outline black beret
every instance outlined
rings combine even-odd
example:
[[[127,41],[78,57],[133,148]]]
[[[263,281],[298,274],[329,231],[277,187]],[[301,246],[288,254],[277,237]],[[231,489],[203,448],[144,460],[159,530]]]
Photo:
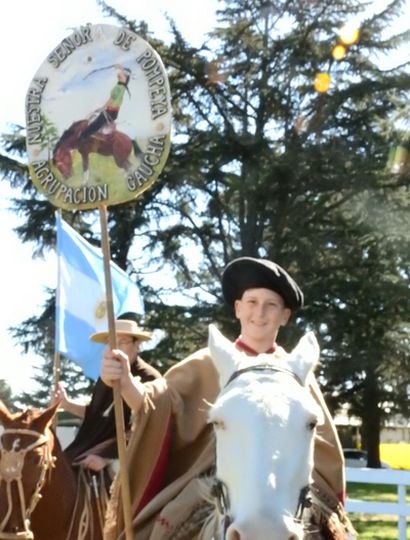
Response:
[[[291,276],[281,267],[277,264],[268,260],[249,257],[241,257],[230,262],[226,267],[223,273],[222,280],[222,290],[225,300],[229,305],[233,306],[235,300],[240,299],[245,291],[252,288],[266,288],[275,291],[283,298],[285,305],[293,311],[303,307],[303,293]]]
[[[116,317],[116,320],[131,320],[139,324],[142,316],[135,312],[125,312]]]

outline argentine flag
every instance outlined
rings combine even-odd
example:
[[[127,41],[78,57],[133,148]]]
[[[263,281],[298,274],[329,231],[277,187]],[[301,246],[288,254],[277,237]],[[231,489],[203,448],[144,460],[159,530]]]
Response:
[[[90,335],[99,331],[104,331],[108,329],[108,321],[106,305],[104,268],[102,251],[91,245],[61,218],[57,212],[57,241],[58,275],[56,315],[56,350],[63,354],[76,363],[82,368],[85,375],[94,379],[98,379],[101,358],[105,346],[90,341]],[[114,316],[118,317],[121,313],[128,311],[143,314],[143,304],[138,287],[120,267],[111,261],[111,272]]]

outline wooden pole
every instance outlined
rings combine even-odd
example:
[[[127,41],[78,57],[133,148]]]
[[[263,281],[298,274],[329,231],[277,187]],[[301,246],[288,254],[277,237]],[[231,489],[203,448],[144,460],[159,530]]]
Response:
[[[120,481],[123,509],[126,540],[133,540],[132,529],[132,518],[130,494],[129,484],[127,476],[126,442],[124,418],[122,401],[120,389],[120,382],[116,381],[113,386],[113,392],[117,442],[120,470]],[[104,204],[99,207],[103,256],[106,291],[106,300],[108,320],[109,338],[109,345],[111,349],[116,349],[116,343],[115,320],[114,316],[110,261],[111,259],[109,238],[107,222],[107,209]]]
[[[54,384],[53,393],[57,386],[60,380],[61,372],[61,356],[59,350],[60,319],[59,312],[60,308],[61,286],[61,263],[59,250],[56,248],[57,256],[57,282],[55,304],[55,316],[56,320],[55,331],[55,345],[53,365],[53,382]],[[58,416],[58,410],[52,419],[52,427],[56,433],[57,432]],[[61,211],[60,209],[55,213],[58,214],[58,219],[61,219]]]
[[[52,391],[54,392],[60,380],[61,370],[61,357],[59,351],[55,350],[54,354],[53,373],[54,382],[54,386]],[[53,418],[52,423],[52,427],[55,432],[57,431],[57,423],[58,425],[57,419],[58,411],[56,411],[56,413]]]

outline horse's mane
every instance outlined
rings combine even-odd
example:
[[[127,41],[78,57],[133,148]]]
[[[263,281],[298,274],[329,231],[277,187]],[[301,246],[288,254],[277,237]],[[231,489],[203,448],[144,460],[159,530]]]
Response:
[[[208,503],[212,509],[208,516],[204,522],[199,535],[199,540],[205,540],[211,538],[214,540],[220,540],[220,536],[219,533],[222,516],[219,511],[215,497],[211,493],[215,478],[213,475],[208,475],[200,478],[198,483],[198,487],[200,495],[206,503]]]
[[[79,120],[72,123],[70,127],[65,130],[56,144],[54,148],[53,153],[55,153],[60,146],[63,145],[68,138],[75,134],[76,131],[83,125],[88,123],[87,120],[82,119],[84,120]]]

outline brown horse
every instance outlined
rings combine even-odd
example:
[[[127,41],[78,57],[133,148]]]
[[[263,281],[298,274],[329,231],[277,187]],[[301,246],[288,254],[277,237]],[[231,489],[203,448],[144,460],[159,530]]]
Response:
[[[43,412],[29,409],[22,413],[11,414],[0,400],[0,423],[5,428],[0,435],[0,539],[15,540],[27,539],[44,540],[98,540],[102,539],[103,513],[103,502],[95,493],[90,485],[90,477],[82,470],[77,474],[66,457],[51,427],[51,423],[58,406],[50,407]]]
[[[56,145],[53,152],[53,163],[58,169],[65,179],[71,178],[73,171],[73,166],[72,151],[77,149],[82,158],[84,178],[87,182],[89,171],[89,153],[96,153],[105,156],[112,156],[117,166],[126,170],[131,166],[129,159],[132,149],[136,157],[141,157],[142,153],[135,140],[131,139],[126,134],[116,130],[115,128],[106,133],[100,131],[84,138],[80,137],[85,128],[89,125],[87,119],[74,122],[67,130],[65,130]]]

